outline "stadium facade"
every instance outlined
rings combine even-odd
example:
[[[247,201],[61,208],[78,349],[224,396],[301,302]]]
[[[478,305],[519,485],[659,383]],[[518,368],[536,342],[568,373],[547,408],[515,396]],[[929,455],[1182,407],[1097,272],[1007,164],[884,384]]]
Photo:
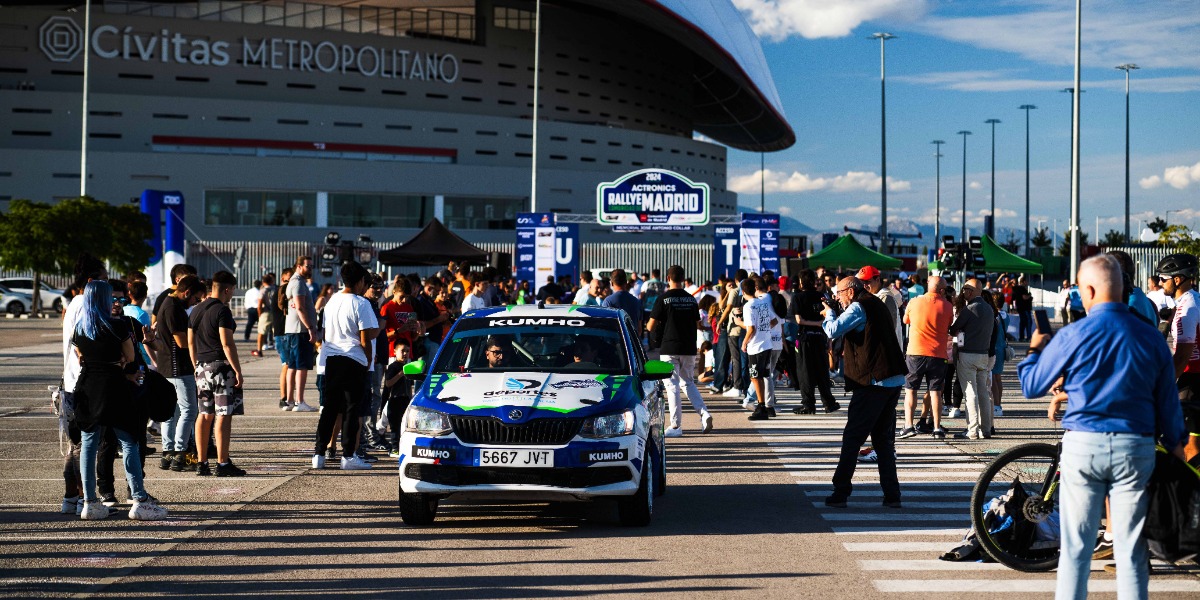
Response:
[[[377,241],[403,241],[435,216],[473,242],[511,242],[517,212],[529,210],[533,104],[534,6],[533,0],[456,0],[127,2],[94,0],[90,36],[84,34],[83,3],[19,2],[0,7],[0,199],[51,200],[79,195],[84,47],[90,48],[88,111],[88,194],[110,202],[135,202],[144,189],[177,190],[184,194],[190,237],[214,241],[317,241],[332,229],[346,237],[366,233]],[[666,168],[712,187],[712,214],[735,213],[737,195],[726,190],[726,147],[771,152],[795,143],[757,39],[729,0],[544,0],[542,11],[537,210],[594,214],[596,185],[640,168]],[[581,233],[587,241],[650,241],[586,225]],[[665,242],[711,240],[708,227],[689,233],[653,234]]]

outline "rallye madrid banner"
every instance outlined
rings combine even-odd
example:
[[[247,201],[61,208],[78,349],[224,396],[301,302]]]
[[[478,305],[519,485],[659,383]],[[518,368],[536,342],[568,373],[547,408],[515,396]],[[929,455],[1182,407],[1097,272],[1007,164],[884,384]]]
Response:
[[[555,255],[555,221],[553,213],[517,213],[516,269],[518,281],[530,281],[530,289],[535,291],[546,283],[546,277],[556,275]]]
[[[703,226],[709,224],[709,209],[710,187],[704,183],[696,183],[677,173],[661,169],[644,169],[624,175],[616,181],[602,183],[597,186],[597,221],[600,225],[613,226],[613,231],[690,231],[693,226]]]
[[[714,243],[712,275],[714,280],[720,276],[733,277],[736,271],[740,266],[740,238],[739,227],[735,225],[722,226],[717,224],[714,228]]]
[[[779,234],[780,218],[778,214],[757,213],[742,213],[741,232],[741,250],[740,267],[752,273],[761,273],[767,269],[779,275]]]

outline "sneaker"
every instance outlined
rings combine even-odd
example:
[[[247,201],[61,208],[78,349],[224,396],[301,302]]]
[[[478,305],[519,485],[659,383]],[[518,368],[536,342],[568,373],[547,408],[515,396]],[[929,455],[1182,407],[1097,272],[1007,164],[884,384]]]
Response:
[[[1101,535],[1097,542],[1092,556],[1092,560],[1111,560],[1114,556],[1113,542],[1111,540],[1107,540]]]
[[[713,425],[713,418],[711,414],[707,410],[701,414],[702,428],[702,433],[708,433],[712,431]]]
[[[168,513],[167,509],[158,505],[153,499],[148,498],[145,500],[139,501],[135,501],[128,514],[129,519],[143,521],[152,521],[163,520]]]
[[[339,458],[338,452],[335,447],[331,447],[327,449],[326,456],[327,460],[338,460]]]
[[[962,440],[978,439],[982,439],[982,436],[971,436],[967,431],[963,431],[954,434],[952,438]]]
[[[176,454],[175,452],[164,451],[160,459],[159,468],[162,470],[170,470],[174,461]]]
[[[929,434],[933,432],[933,424],[927,421],[920,421],[916,426],[916,432],[923,434]]]
[[[728,390],[721,394],[722,397],[734,398],[741,397],[742,393],[735,387]]]
[[[942,415],[941,416],[946,418],[949,414],[951,409],[947,406],[943,406],[941,410]]]
[[[76,506],[75,511],[75,516],[81,516],[85,505],[83,498],[80,498]]]
[[[224,464],[218,464],[215,471],[215,475],[218,477],[241,477],[247,474],[245,470],[236,466],[231,462]]]
[[[824,501],[824,505],[828,507],[839,508],[846,508],[847,504],[846,497],[840,496],[835,494],[827,497]]]
[[[904,439],[914,437],[917,435],[916,429],[912,427],[905,427],[900,430],[896,437],[899,439]]]
[[[302,401],[293,406],[290,411],[297,412],[315,412],[318,410],[313,407]]]
[[[80,505],[84,502],[77,496],[73,497],[65,497],[62,499],[61,514],[78,514]]]
[[[92,502],[82,502],[83,508],[80,514],[82,520],[99,520],[104,519],[111,515],[108,507],[98,501]]]
[[[173,458],[169,467],[171,471],[180,472],[184,472],[194,470],[198,467],[196,463],[190,463],[184,453],[177,453]]]
[[[719,389],[714,386],[709,385],[704,388],[704,392],[705,391],[710,394],[717,395],[721,393]]]
[[[671,427],[673,428],[667,428],[664,435],[668,438],[677,438],[683,436],[683,432],[681,428]]]
[[[860,454],[858,457],[859,462],[878,462],[878,456],[876,452],[873,448],[869,448],[864,450],[867,452],[864,455],[860,450]]]
[[[321,469],[325,468],[326,461],[326,457],[322,454],[314,454],[312,458],[312,469]]]
[[[840,409],[840,404],[835,401],[830,404],[826,405],[824,411],[829,414],[836,412]]]
[[[262,352],[257,350],[252,350],[250,354],[254,357],[262,357]]]
[[[347,458],[341,458],[341,470],[364,470],[371,469],[372,465],[357,456]]]
[[[286,398],[281,398],[279,402],[279,408],[284,411],[288,411],[291,410],[291,406],[289,402],[288,402]]]
[[[769,413],[765,405],[759,404],[754,410],[750,416],[749,414],[748,420],[756,421],[765,420],[769,420]]]
[[[792,410],[793,413],[799,415],[807,415],[816,414],[816,410],[814,406],[801,406],[799,407],[793,407]]]
[[[116,497],[114,491],[109,493],[104,493],[100,495],[100,501],[104,506],[111,507],[116,506],[119,502]]]
[[[388,455],[391,458],[397,458],[397,460],[400,456],[400,451],[397,449],[391,449],[393,450],[389,450]]]
[[[1003,410],[1001,406],[994,406],[993,413],[995,418],[996,417],[1002,417],[1003,415]]]
[[[205,476],[203,477],[211,476],[212,474],[208,461],[202,462],[204,463],[199,463],[197,469],[197,476]]]
[[[777,414],[775,409],[772,405],[767,407],[768,417],[773,418],[777,417]]]
[[[949,418],[960,418],[962,415],[962,411],[957,408],[953,408],[945,415]]]
[[[378,462],[378,458],[371,455],[361,448],[360,450],[356,452],[355,457],[356,457],[365,462],[372,464]]]
[[[748,398],[744,398],[740,405],[747,411],[755,411],[758,404],[756,400]]]
[[[931,437],[938,439],[945,440],[947,433],[944,428],[939,427],[932,430],[931,433]]]

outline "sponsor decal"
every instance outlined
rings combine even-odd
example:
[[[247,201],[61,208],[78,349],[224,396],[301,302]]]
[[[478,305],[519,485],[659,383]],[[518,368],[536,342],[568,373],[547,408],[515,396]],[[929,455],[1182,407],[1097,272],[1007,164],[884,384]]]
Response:
[[[482,395],[485,397],[510,396],[539,396],[539,391],[536,389],[519,389],[517,390],[501,390],[484,392]],[[554,398],[557,394],[554,392],[541,392],[540,395],[543,398]]]
[[[581,319],[573,319],[546,317],[540,318],[507,318],[489,319],[489,326],[536,326],[541,325],[545,326],[554,325],[562,326],[581,327],[585,326],[585,320]]]
[[[627,461],[629,456],[629,451],[626,449],[618,449],[616,450],[590,451],[583,451],[581,454],[581,460],[589,462],[606,462]]]
[[[455,450],[446,448],[438,448],[418,446],[413,446],[411,455],[415,458],[445,460],[450,460],[455,458]]]
[[[578,380],[569,380],[557,382],[550,384],[550,387],[559,390],[568,388],[575,389],[598,388],[603,387],[603,384],[593,379],[582,379]]]
[[[514,390],[537,389],[542,383],[536,380],[524,379],[516,379],[511,377],[506,379],[505,384],[506,389]]]

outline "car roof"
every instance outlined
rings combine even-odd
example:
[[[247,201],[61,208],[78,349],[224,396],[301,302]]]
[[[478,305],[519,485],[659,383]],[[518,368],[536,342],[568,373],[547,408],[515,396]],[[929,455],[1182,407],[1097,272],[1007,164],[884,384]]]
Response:
[[[623,310],[605,307],[555,304],[541,306],[533,304],[494,307],[472,310],[463,317],[470,318],[505,316],[534,317],[564,317],[569,315],[599,318],[606,318],[621,319]]]

